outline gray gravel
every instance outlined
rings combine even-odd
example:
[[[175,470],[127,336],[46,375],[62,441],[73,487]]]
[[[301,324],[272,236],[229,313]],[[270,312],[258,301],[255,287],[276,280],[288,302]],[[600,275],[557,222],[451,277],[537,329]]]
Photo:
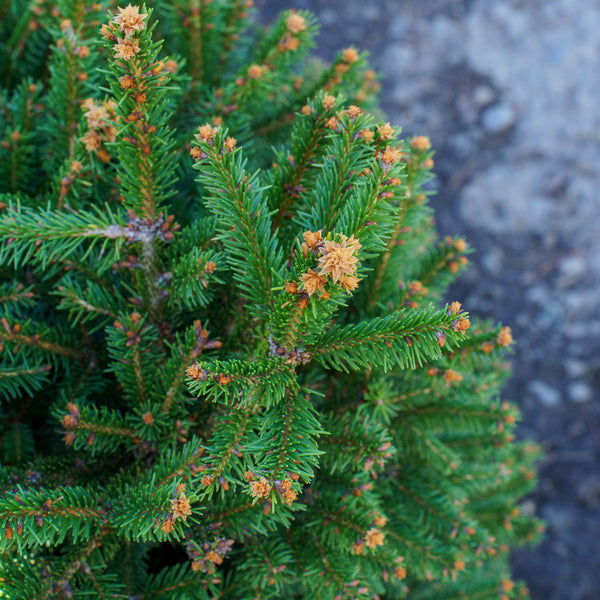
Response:
[[[529,582],[533,600],[597,600],[600,596],[600,112],[600,0],[374,0],[292,0],[288,3],[256,0],[261,13],[291,7],[312,9],[322,22],[319,51],[327,57],[352,43],[371,52],[373,66],[384,76],[381,102],[391,121],[403,127],[405,134],[429,134],[436,152],[437,195],[433,202],[442,234],[465,234],[477,251],[472,269],[450,293],[472,312],[510,324],[518,342],[514,374],[505,395],[519,403],[523,409],[522,435],[537,439],[548,452],[540,467],[540,487],[530,499],[530,507],[548,521],[548,533],[541,547],[519,551],[513,561],[517,576]]]

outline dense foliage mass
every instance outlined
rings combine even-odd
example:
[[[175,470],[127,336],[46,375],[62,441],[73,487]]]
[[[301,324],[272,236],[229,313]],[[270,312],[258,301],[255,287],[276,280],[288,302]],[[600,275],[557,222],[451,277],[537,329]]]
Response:
[[[467,264],[468,245],[460,238],[437,239],[425,189],[434,162],[427,137],[399,140],[399,130],[370,116],[378,84],[363,55],[351,46],[328,65],[307,56],[318,27],[310,13],[290,10],[265,30],[246,19],[251,2],[188,0],[119,7],[82,0],[36,1],[6,0],[0,4],[0,302],[2,462],[0,476],[0,596],[11,598],[248,599],[513,599],[527,596],[526,588],[510,579],[508,548],[536,538],[541,526],[516,505],[534,483],[535,446],[513,441],[518,409],[498,397],[508,370],[503,354],[513,341],[508,328],[470,318],[457,301],[444,305],[445,288]]]

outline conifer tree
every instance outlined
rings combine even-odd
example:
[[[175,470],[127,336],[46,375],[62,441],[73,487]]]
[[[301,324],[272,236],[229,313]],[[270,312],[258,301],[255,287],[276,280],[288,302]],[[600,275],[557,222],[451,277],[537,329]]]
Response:
[[[329,66],[309,56],[318,26],[309,12],[288,10],[266,29],[251,23],[249,0],[175,0],[117,7],[106,2],[6,0],[0,4],[0,379],[2,438],[0,481],[0,597],[17,600],[38,598],[219,599],[512,599],[528,597],[525,585],[511,581],[509,548],[535,540],[543,528],[535,518],[520,511],[519,500],[535,485],[536,446],[514,439],[518,408],[499,398],[512,339],[509,327],[477,320],[443,294],[465,266],[470,249],[462,238],[437,239],[427,199],[433,159],[428,138],[401,139],[399,129],[370,116],[379,84],[363,53],[348,47]]]

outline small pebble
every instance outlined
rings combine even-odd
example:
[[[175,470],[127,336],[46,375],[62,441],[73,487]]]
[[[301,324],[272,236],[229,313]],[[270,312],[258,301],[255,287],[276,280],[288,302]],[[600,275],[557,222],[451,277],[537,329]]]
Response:
[[[528,384],[528,391],[545,407],[550,408],[558,406],[561,402],[561,394],[559,390],[545,382],[540,380],[534,380]]]
[[[583,361],[572,358],[565,361],[565,369],[568,377],[574,379],[583,376],[586,372],[588,368],[587,364]]]
[[[496,98],[496,94],[490,86],[486,85],[478,85],[475,89],[473,93],[473,99],[476,104],[480,106],[488,105],[493,102]]]
[[[482,126],[488,133],[495,134],[500,134],[505,132],[512,127],[513,127],[516,121],[516,113],[511,107],[505,104],[499,103],[486,108],[483,112],[482,117]]]
[[[580,381],[576,381],[569,384],[567,389],[569,400],[575,403],[584,403],[589,402],[593,398],[594,394],[593,390],[589,385],[584,382]]]
[[[482,257],[481,262],[484,269],[488,272],[492,274],[497,274],[501,273],[503,263],[504,259],[504,253],[500,247],[494,247]]]
[[[587,265],[584,257],[577,255],[565,257],[560,263],[559,268],[560,275],[557,284],[559,289],[563,289],[571,286],[575,284],[584,277],[587,271]]]

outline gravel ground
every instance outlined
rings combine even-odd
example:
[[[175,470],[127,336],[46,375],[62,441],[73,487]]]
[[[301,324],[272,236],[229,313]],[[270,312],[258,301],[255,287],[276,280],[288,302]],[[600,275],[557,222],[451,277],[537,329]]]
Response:
[[[331,59],[334,50],[353,44],[371,52],[372,65],[384,76],[381,103],[393,124],[402,125],[405,135],[428,134],[436,151],[437,195],[433,201],[441,234],[464,234],[476,249],[471,270],[451,292],[469,311],[510,324],[517,340],[514,374],[504,395],[518,402],[523,410],[521,434],[539,441],[547,452],[540,469],[540,484],[529,501],[548,524],[548,533],[539,547],[518,552],[513,559],[515,575],[528,582],[533,600],[597,600],[600,596],[600,108],[600,0],[288,0],[255,0],[263,19],[283,8],[311,9],[323,24],[318,42],[320,54]]]

